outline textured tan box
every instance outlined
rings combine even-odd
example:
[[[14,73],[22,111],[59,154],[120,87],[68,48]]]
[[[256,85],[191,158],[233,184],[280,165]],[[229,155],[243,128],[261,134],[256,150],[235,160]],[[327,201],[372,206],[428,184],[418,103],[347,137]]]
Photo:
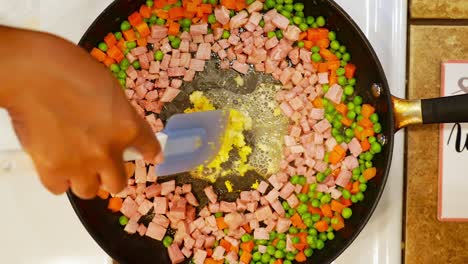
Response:
[[[438,125],[426,125],[409,128],[407,136],[407,168],[405,256],[406,263],[413,264],[449,263],[460,264],[468,263],[468,223],[442,223],[437,220],[438,184],[438,138],[439,129]],[[410,98],[426,98],[439,96],[441,83],[440,76],[441,61],[452,59],[468,59],[468,26],[414,26],[410,26],[409,68],[409,86],[408,93]],[[468,200],[468,196],[459,198]],[[466,177],[466,173],[459,176]]]
[[[468,19],[468,0],[410,0],[410,10],[412,18],[426,18],[455,19]]]

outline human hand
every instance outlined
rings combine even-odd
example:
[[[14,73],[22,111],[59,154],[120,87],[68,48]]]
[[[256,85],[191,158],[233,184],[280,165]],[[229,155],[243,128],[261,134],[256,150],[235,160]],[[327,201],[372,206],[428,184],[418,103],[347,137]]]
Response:
[[[93,198],[100,187],[112,193],[118,193],[127,183],[122,158],[123,151],[128,147],[135,147],[147,161],[153,161],[160,152],[160,146],[149,126],[136,112],[128,102],[117,80],[101,65],[93,60],[87,53],[71,43],[60,38],[47,34],[0,27],[0,33],[3,37],[0,46],[1,66],[0,78],[3,82],[0,88],[0,107],[5,107],[9,112],[16,132],[24,148],[31,156],[44,186],[54,194],[60,194],[70,189],[81,198]]]

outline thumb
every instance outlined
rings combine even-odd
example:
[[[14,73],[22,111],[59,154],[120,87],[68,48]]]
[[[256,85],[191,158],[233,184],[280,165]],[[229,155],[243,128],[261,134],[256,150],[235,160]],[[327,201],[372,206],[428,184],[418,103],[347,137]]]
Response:
[[[131,146],[136,148],[142,155],[145,160],[149,163],[155,164],[156,163],[160,163],[163,159],[163,154],[161,150],[161,147],[155,135],[147,122],[138,116],[136,116],[138,129],[139,132],[134,139],[130,144]]]

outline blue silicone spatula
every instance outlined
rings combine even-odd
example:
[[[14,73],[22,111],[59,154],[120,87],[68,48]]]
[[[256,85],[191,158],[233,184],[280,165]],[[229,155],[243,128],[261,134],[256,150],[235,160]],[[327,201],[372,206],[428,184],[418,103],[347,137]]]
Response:
[[[171,175],[192,170],[198,166],[210,162],[218,152],[221,145],[221,140],[227,125],[229,114],[221,110],[211,111],[172,115],[167,122],[164,130],[156,134],[158,140],[164,153],[164,162],[156,166],[156,175],[163,176]],[[34,166],[28,154],[21,150],[14,150],[12,151],[0,152],[0,174],[5,173],[30,173],[35,171]],[[138,152],[131,148],[124,151],[123,158],[125,161],[129,161],[141,159],[143,157]]]

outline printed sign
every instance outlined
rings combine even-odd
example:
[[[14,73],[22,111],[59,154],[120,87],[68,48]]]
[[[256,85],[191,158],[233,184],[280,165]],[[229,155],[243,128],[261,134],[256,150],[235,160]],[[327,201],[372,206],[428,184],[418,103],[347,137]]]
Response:
[[[468,201],[465,197],[468,192],[468,123],[456,123],[454,124],[441,124],[440,129],[439,152],[439,173],[438,208],[438,217],[440,221],[454,222],[455,221],[468,221]],[[441,96],[450,96],[464,94],[468,94],[468,61],[449,61],[442,64],[442,71]]]

